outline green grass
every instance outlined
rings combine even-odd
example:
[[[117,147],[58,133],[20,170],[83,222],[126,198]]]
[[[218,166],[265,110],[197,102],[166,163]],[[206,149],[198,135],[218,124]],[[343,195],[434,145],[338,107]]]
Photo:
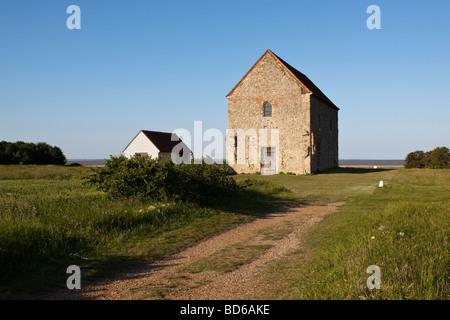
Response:
[[[371,170],[357,174],[336,171],[330,174],[318,175],[314,177],[292,177],[298,180],[279,180],[278,182],[286,186],[295,184],[296,198],[303,199],[307,193],[311,202],[321,204],[320,196],[328,200],[346,200],[346,204],[340,208],[339,212],[325,217],[308,236],[306,247],[271,265],[260,280],[266,283],[272,283],[272,291],[263,298],[283,299],[448,299],[450,292],[449,282],[450,276],[449,268],[450,262],[449,240],[450,224],[450,170],[399,169],[391,171],[375,172]],[[369,290],[365,284],[369,275],[365,270],[371,265],[378,265],[381,270],[381,290]],[[322,188],[309,179],[315,179],[328,182]],[[385,188],[376,188],[378,180],[384,180]]]
[[[261,236],[261,241],[269,241],[274,240],[274,241],[283,239],[286,236],[292,232],[293,232],[294,228],[294,224],[291,222],[283,222],[285,223],[281,225],[276,227],[271,227],[259,230],[256,234],[260,236]]]
[[[63,180],[67,179],[80,178],[90,173],[92,169],[88,167],[76,167],[53,165],[0,165],[0,180],[19,180],[42,179]]]
[[[2,269],[0,276],[0,298],[31,297],[58,289],[64,289],[67,278],[66,268],[74,263],[84,270],[83,282],[85,286],[92,281],[152,260],[165,255],[174,253],[200,240],[254,219],[258,214],[272,210],[289,199],[287,190],[267,182],[239,181],[244,189],[231,198],[217,199],[213,206],[203,207],[190,203],[146,203],[135,200],[110,200],[103,193],[84,183],[82,177],[91,170],[81,167],[74,168],[51,166],[0,166],[3,178],[0,182],[0,262]],[[25,176],[20,173],[21,168],[30,174]]]
[[[253,175],[236,175],[238,181],[250,178],[256,180],[268,181],[284,187],[292,192],[293,196],[298,201],[305,204],[316,205],[322,205],[333,202],[344,201],[352,197],[373,192],[377,187],[380,180],[389,180],[396,174],[397,170],[387,170],[379,169],[375,170],[369,169],[344,168],[330,170],[322,174],[304,175],[300,176],[288,175],[273,175],[269,176]]]
[[[222,274],[233,271],[240,266],[248,263],[254,260],[268,249],[269,249],[273,246],[268,244],[254,245],[249,245],[241,243],[229,246],[209,256],[194,262],[178,270],[179,272],[196,273],[200,273],[206,271],[214,271]]]
[[[90,172],[90,168],[47,166],[0,166],[0,262],[2,266],[0,277],[0,298],[8,298],[45,296],[46,291],[65,288],[67,265],[76,264],[84,269],[83,284],[158,258],[163,255],[174,253],[198,241],[243,223],[251,221],[257,216],[274,210],[287,202],[296,201],[305,204],[324,205],[331,202],[346,201],[337,213],[328,215],[310,232],[302,249],[292,253],[282,260],[268,265],[267,271],[261,274],[261,281],[272,290],[265,290],[263,298],[276,299],[449,299],[449,286],[450,170],[415,169],[381,170],[346,168],[331,170],[325,173],[305,176],[283,175],[266,176],[254,175],[239,175],[233,176],[244,189],[233,197],[219,200],[212,205],[201,207],[195,204],[169,203],[145,203],[131,200],[111,201],[102,193],[83,183],[82,177]],[[191,266],[201,270],[228,270],[242,264],[246,256],[258,255],[268,248],[236,248],[204,260],[203,265]],[[381,268],[381,290],[368,290],[366,268],[375,264]],[[279,239],[288,233],[291,227],[287,225],[259,235],[264,239]],[[236,260],[228,266],[218,263],[224,257],[231,257]],[[379,180],[384,180],[385,188],[377,188]]]

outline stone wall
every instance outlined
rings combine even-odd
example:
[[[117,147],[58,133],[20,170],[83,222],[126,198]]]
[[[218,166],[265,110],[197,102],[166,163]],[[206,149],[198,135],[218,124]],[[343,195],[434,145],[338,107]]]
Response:
[[[338,166],[338,111],[312,95],[311,100],[311,125],[312,147],[312,166],[311,168],[312,172],[320,171]]]
[[[267,53],[257,63],[230,95],[228,95],[228,127],[231,134],[227,135],[227,158],[231,167],[238,173],[252,173],[260,171],[260,146],[274,146],[270,141],[270,133],[268,139],[268,143],[262,142],[259,129],[279,129],[279,143],[277,147],[277,172],[293,172],[299,174],[311,173],[311,152],[310,145],[311,141],[310,128],[310,91],[306,88],[301,88],[298,82],[280,66],[278,61]],[[235,142],[232,129],[241,129],[248,132],[254,129],[256,133],[257,141],[251,138],[238,138],[237,142],[240,147],[244,143],[247,151],[235,158]],[[272,105],[272,117],[263,117],[263,105],[268,100]],[[249,145],[253,147],[249,152]],[[253,158],[257,159],[251,163]],[[237,160],[238,164],[233,163]]]

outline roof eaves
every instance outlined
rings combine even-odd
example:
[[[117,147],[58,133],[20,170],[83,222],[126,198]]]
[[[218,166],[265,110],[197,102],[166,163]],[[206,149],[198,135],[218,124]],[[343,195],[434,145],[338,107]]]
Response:
[[[138,134],[136,134],[136,135],[128,144],[124,149],[122,152],[126,152],[125,151],[129,146],[136,138],[143,130],[140,130]]]
[[[305,75],[290,65],[282,59],[275,54],[269,50],[270,52],[288,73],[302,85],[308,89],[312,94],[315,97],[334,109],[339,110],[339,109],[321,90]],[[303,78],[311,84],[309,85],[305,84],[295,73],[299,74]]]
[[[248,75],[255,67],[259,62],[266,54],[271,53],[271,52],[268,48],[264,53],[253,65],[241,79],[234,87],[226,96],[226,98],[227,98],[234,93],[234,92],[241,84]]]

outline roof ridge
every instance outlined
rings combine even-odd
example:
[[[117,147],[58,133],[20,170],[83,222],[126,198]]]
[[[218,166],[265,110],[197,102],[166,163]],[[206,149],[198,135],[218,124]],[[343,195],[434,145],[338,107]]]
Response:
[[[172,132],[167,132],[147,130],[140,130],[138,134],[131,141],[124,150],[125,151],[131,143],[135,140],[137,136],[141,133],[161,152],[171,152],[174,146],[181,142],[184,143],[181,139],[176,133]],[[172,140],[173,134],[179,139],[177,140]]]
[[[144,130],[140,130],[146,132],[162,133],[168,134],[172,134],[173,132],[158,131],[152,130],[146,130],[142,129]]]
[[[227,97],[231,95],[243,81],[247,76],[255,67],[259,62],[266,54],[270,54],[274,58],[280,63],[282,68],[286,71],[295,79],[304,86],[317,98],[333,108],[340,110],[319,88],[305,75],[289,64],[268,48],[264,53],[253,65],[249,70],[226,96]]]
[[[327,104],[334,108],[339,109],[317,86],[304,74],[295,68],[271,51],[269,50],[281,63],[291,74],[307,88],[311,91],[313,95]]]

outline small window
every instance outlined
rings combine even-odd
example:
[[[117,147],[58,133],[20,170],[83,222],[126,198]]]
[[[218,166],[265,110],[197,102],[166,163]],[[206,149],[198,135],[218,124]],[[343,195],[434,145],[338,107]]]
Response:
[[[184,152],[183,147],[179,152],[179,157],[183,157]]]
[[[269,102],[264,102],[263,107],[264,111],[263,112],[264,117],[272,117],[272,104]]]
[[[138,157],[148,157],[148,153],[135,153],[135,156]]]

